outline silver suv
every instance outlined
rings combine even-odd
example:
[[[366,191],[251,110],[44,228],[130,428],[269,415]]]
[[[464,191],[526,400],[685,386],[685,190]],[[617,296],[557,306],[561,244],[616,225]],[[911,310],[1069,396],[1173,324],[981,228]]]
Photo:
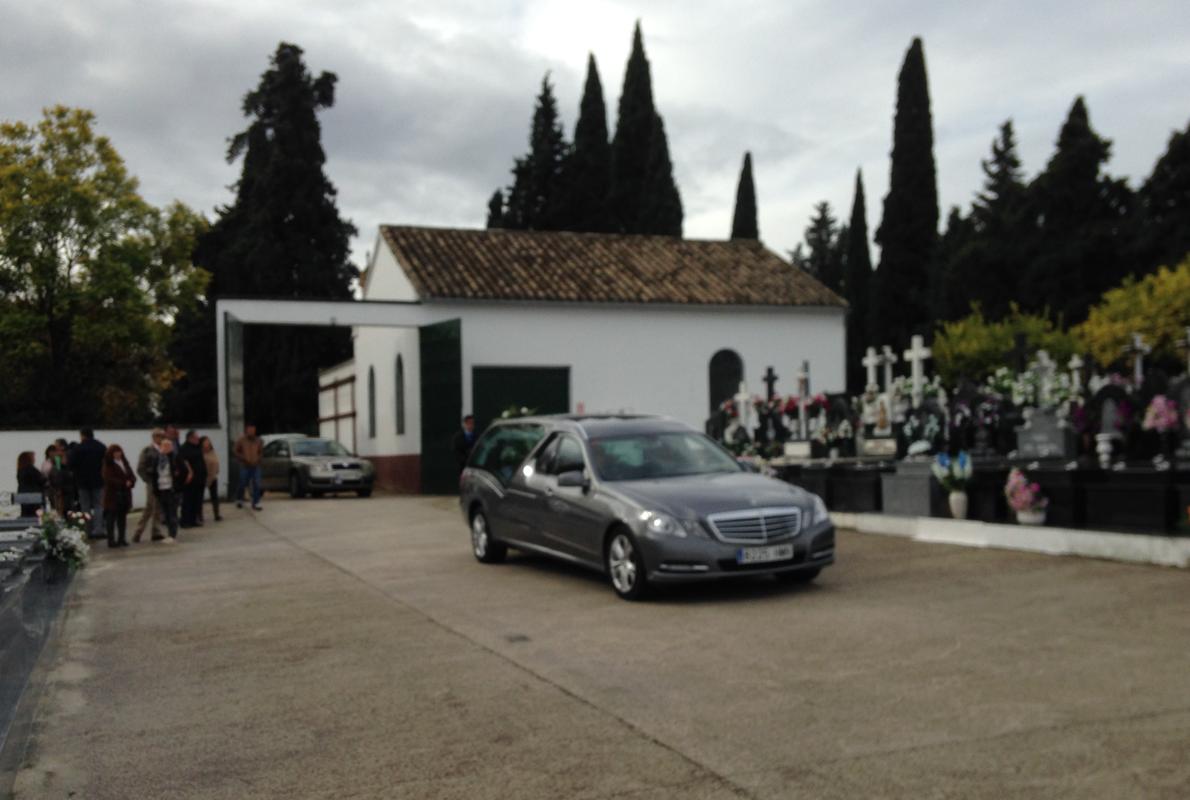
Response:
[[[557,416],[522,418],[497,422],[477,442],[461,477],[461,509],[470,528],[473,554],[482,563],[502,562],[509,547],[545,554],[603,571],[620,597],[631,600],[642,598],[651,584],[762,573],[793,582],[808,582],[834,561],[834,528],[822,499],[797,487],[744,470],[729,452],[706,436],[678,422],[658,417],[622,416]]]

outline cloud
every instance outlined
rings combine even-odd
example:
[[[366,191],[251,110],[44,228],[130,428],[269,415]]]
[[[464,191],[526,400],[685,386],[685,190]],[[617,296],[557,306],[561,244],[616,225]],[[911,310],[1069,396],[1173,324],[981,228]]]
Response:
[[[870,228],[876,229],[886,188],[897,70],[912,36],[923,35],[929,72],[942,205],[967,204],[981,181],[979,166],[1001,121],[1014,118],[1027,172],[1042,169],[1073,97],[1085,94],[1096,130],[1114,141],[1112,172],[1139,183],[1165,147],[1170,131],[1189,122],[1184,87],[1190,84],[1190,20],[1181,3],[1153,1],[1141,11],[1105,0],[982,4],[886,4],[703,0],[684,4],[598,0],[583,3],[446,0],[435,3],[369,1],[344,6],[315,2],[192,0],[153,4],[114,0],[32,4],[24,0],[0,0],[1,117],[33,120],[44,106],[60,103],[91,108],[153,203],[179,199],[208,213],[227,201],[239,167],[225,163],[227,137],[246,126],[239,105],[282,39],[304,47],[310,69],[338,74],[336,105],[321,115],[329,176],[338,188],[340,209],[361,229],[355,248],[360,259],[381,222],[481,226],[492,189],[508,184],[512,159],[525,151],[532,104],[542,75],[550,72],[569,133],[577,110],[587,51],[598,58],[612,126],[634,21],[641,18],[659,109],[665,120],[691,237],[727,236],[742,153],[754,153],[762,237],[777,252],[789,251],[800,239],[815,202],[827,198],[842,218],[849,208],[855,169],[864,168]]]

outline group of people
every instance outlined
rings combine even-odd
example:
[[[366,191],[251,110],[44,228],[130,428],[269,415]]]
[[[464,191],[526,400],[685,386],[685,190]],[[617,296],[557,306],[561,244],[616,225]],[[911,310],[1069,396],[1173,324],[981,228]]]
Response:
[[[90,538],[106,537],[109,548],[127,546],[127,517],[132,507],[132,490],[139,478],[146,485],[146,505],[131,539],[139,543],[147,527],[153,541],[177,541],[178,530],[204,525],[204,494],[209,492],[214,520],[221,520],[218,489],[220,466],[218,455],[210,439],[191,430],[182,441],[175,425],[152,430],[150,443],[141,450],[134,469],[120,444],[105,445],[95,439],[92,429],[81,429],[79,443],[68,444],[61,438],[45,450],[45,459],[38,468],[33,450],[19,453],[17,464],[18,493],[40,493],[44,499],[43,506],[63,516],[71,510],[87,514]],[[42,505],[22,504],[22,516],[33,517]],[[169,536],[159,532],[163,525]]]

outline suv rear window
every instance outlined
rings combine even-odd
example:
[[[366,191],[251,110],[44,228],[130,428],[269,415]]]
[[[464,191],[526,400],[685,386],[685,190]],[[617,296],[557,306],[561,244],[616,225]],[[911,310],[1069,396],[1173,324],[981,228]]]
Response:
[[[529,424],[496,426],[488,430],[477,443],[468,462],[468,466],[486,471],[497,477],[506,486],[513,476],[517,468],[546,433],[541,425]]]

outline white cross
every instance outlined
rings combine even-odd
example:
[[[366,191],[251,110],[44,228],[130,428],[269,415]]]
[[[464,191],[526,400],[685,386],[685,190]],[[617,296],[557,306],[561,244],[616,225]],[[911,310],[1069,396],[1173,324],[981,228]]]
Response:
[[[1067,365],[1071,373],[1072,396],[1076,396],[1081,393],[1082,383],[1082,370],[1084,366],[1084,361],[1077,353],[1072,356]]]
[[[1053,377],[1056,365],[1045,349],[1039,349],[1036,355],[1036,371],[1039,377],[1039,387],[1040,399],[1043,404],[1048,404],[1052,390]]]
[[[799,407],[799,439],[804,440],[808,439],[807,415],[809,383],[808,362],[803,362],[802,368],[798,370],[796,376]]]
[[[866,354],[861,363],[866,369],[867,374],[866,383],[866,388],[878,389],[877,382],[877,367],[882,363],[873,346],[866,349]]]
[[[883,367],[884,377],[884,392],[887,393],[891,391],[893,376],[893,365],[898,361],[898,357],[892,350],[891,346],[885,345],[882,348],[881,362]]]
[[[924,361],[932,356],[932,351],[924,346],[924,338],[920,335],[914,335],[911,339],[911,347],[903,353],[905,360],[910,364],[911,372],[911,395],[913,408],[919,407],[922,401],[922,393],[924,381]]]
[[[751,396],[747,391],[745,381],[739,382],[739,390],[733,399],[736,407],[738,423],[746,432],[749,430],[749,416],[751,409]]]

